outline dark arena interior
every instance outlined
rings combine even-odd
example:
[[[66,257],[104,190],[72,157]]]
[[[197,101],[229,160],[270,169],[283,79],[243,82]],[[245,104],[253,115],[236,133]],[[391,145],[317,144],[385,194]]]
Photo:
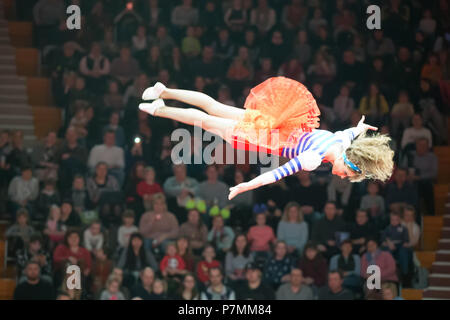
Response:
[[[425,300],[450,299],[450,2],[446,0],[425,1],[413,0],[129,0],[0,0],[0,300]],[[320,109],[320,129],[334,132],[356,127],[361,118],[391,138],[390,147],[395,151],[393,175],[385,182],[367,179],[354,183],[333,174],[330,163],[325,162],[313,171],[301,171],[228,200],[229,188],[257,177],[266,164],[258,162],[192,162],[211,143],[194,134],[195,128],[174,120],[151,116],[139,109],[144,90],[160,82],[167,87],[202,92],[225,105],[243,108],[251,89],[268,79],[281,76],[301,82],[311,93]],[[175,131],[192,134],[187,151],[183,150],[184,163],[174,163]],[[168,99],[170,107],[187,108],[188,104]],[[283,164],[287,159],[275,157]]]

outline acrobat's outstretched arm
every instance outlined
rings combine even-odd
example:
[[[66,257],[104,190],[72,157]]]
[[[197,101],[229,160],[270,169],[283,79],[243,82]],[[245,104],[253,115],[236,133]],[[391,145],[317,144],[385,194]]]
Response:
[[[265,173],[255,178],[248,182],[242,183],[234,187],[230,188],[229,201],[237,195],[246,191],[252,190],[268,184],[273,183],[279,180],[295,173],[301,170],[310,171],[314,170],[320,165],[322,160],[321,156],[317,153],[308,151],[303,153],[296,157],[292,159],[283,165],[275,169]]]

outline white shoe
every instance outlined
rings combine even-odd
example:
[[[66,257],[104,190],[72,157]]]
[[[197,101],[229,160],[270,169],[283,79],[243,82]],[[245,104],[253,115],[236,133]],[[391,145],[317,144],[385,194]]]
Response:
[[[150,87],[146,89],[143,93],[142,98],[144,100],[154,100],[159,98],[162,93],[166,88],[167,87],[163,84],[159,82],[158,82],[152,87]]]
[[[150,103],[142,103],[139,105],[139,109],[153,116],[158,108],[165,106],[164,102],[162,99],[158,99]]]

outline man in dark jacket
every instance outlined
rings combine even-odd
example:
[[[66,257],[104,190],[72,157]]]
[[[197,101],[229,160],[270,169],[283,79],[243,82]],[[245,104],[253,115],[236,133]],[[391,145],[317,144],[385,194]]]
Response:
[[[341,217],[337,216],[336,209],[336,205],[332,202],[326,202],[324,209],[325,216],[316,223],[312,231],[311,240],[318,244],[318,248],[320,252],[322,252],[325,257],[328,258],[340,252],[339,251],[336,241],[336,232],[345,232],[345,223]]]
[[[14,292],[14,300],[53,300],[55,297],[54,289],[50,283],[46,281],[41,279],[40,274],[40,267],[38,263],[33,261],[29,261],[26,266],[25,273],[28,281],[18,284]]]

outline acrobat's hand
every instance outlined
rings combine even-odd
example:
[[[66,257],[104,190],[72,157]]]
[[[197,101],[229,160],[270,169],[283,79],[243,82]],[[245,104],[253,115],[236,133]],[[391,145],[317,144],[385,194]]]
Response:
[[[241,183],[236,186],[230,188],[230,193],[228,197],[229,200],[233,199],[235,196],[246,191],[254,189],[254,187],[248,182],[243,182],[245,183]]]
[[[362,132],[366,132],[368,130],[372,130],[377,131],[378,129],[377,127],[371,126],[367,124],[364,123],[365,118],[364,114],[361,119],[358,123],[357,128],[361,129]]]

